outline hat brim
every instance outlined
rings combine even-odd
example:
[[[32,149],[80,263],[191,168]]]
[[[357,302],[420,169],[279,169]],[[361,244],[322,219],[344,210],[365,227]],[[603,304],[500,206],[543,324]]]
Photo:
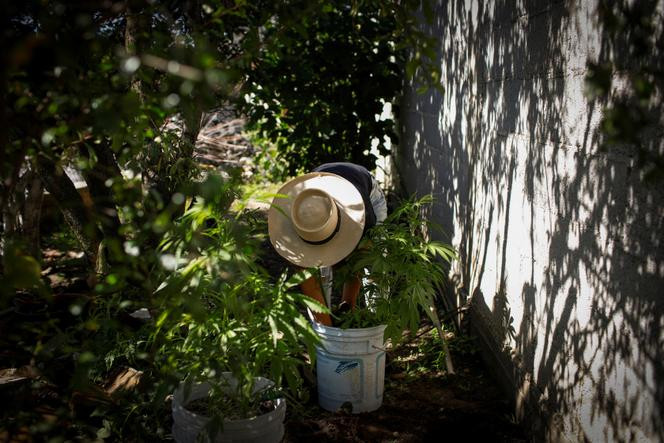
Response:
[[[304,268],[310,267],[331,266],[342,260],[354,250],[362,237],[365,221],[365,209],[362,196],[352,183],[342,177],[335,174],[322,172],[316,172],[303,175],[295,178],[283,185],[274,199],[268,213],[268,228],[270,240],[276,251],[289,262]],[[339,211],[339,229],[329,241],[316,245],[308,243],[298,236],[294,228],[290,217],[291,211],[291,205],[296,195],[306,189],[319,189],[327,193],[334,199]]]

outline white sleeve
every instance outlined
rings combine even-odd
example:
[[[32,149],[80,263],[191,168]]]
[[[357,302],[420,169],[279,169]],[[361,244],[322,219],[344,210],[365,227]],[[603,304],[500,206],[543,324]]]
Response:
[[[372,187],[370,195],[370,201],[372,205],[376,219],[376,224],[380,224],[386,219],[387,215],[387,203],[384,195],[377,181],[372,176]]]

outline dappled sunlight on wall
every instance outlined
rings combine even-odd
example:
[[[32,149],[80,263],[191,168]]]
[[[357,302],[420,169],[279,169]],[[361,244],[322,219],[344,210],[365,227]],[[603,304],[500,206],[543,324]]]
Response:
[[[550,438],[605,440],[664,438],[664,284],[664,244],[664,196],[660,186],[644,183],[631,152],[626,149],[600,150],[598,127],[603,103],[587,99],[583,94],[587,60],[602,60],[607,50],[595,18],[595,6],[590,2],[534,1],[439,2],[434,23],[424,26],[439,39],[443,92],[434,91],[421,95],[408,88],[401,109],[402,135],[399,169],[409,192],[433,193],[437,201],[431,215],[461,253],[451,273],[459,288],[450,298],[457,305],[472,300],[473,324],[486,343],[505,384],[513,386],[518,414],[523,417],[532,409],[541,410],[542,423],[531,423]]]

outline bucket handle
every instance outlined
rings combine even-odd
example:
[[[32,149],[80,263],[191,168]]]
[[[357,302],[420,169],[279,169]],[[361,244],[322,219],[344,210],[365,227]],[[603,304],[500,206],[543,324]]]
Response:
[[[384,352],[388,352],[389,351],[384,348],[380,347],[379,347],[375,345],[371,345],[372,347],[373,348]]]

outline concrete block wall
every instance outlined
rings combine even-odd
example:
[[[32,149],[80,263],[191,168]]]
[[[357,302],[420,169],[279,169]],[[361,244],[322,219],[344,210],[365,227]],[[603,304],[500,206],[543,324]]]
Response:
[[[537,440],[562,441],[664,441],[664,185],[645,183],[630,149],[600,150],[598,127],[603,107],[583,95],[587,61],[602,58],[602,30],[597,22],[595,1],[481,1],[439,0],[435,7],[435,21],[421,27],[438,40],[444,92],[415,93],[416,85],[408,85],[400,110],[402,138],[396,163],[407,191],[420,194],[433,193],[437,201],[428,216],[443,226],[444,233],[432,233],[453,243],[461,255],[450,272],[457,289],[448,296],[452,305],[470,304],[470,323],[486,357],[514,402],[516,416],[533,429]]]

